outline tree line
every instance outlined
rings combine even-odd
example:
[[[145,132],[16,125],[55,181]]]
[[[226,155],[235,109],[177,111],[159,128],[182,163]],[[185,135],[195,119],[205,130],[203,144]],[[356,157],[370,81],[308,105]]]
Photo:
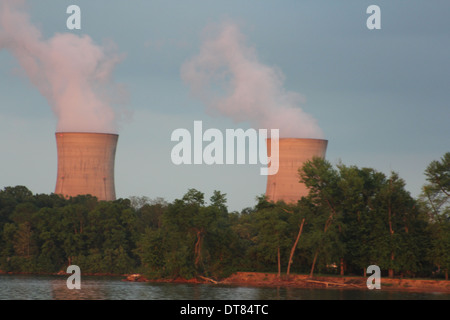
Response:
[[[226,195],[217,190],[207,201],[203,192],[190,188],[183,197],[170,203],[161,198],[135,197],[113,201],[100,201],[89,195],[66,198],[53,194],[34,194],[24,186],[7,187],[0,191],[0,270],[6,272],[47,273],[65,271],[68,265],[78,265],[83,273],[125,274],[140,272],[150,278],[190,278],[201,276],[219,279],[238,271],[277,272],[280,277],[291,273],[364,275],[367,267],[374,264],[380,267],[384,276],[427,277],[448,278],[450,263],[450,153],[446,153],[441,159],[431,162],[425,171],[427,182],[420,197],[414,199],[405,188],[405,183],[396,172],[386,175],[373,169],[340,164],[333,166],[326,159],[314,158],[299,169],[299,180],[309,188],[309,194],[295,204],[269,202],[264,195],[257,197],[255,206],[238,211],[228,211]]]

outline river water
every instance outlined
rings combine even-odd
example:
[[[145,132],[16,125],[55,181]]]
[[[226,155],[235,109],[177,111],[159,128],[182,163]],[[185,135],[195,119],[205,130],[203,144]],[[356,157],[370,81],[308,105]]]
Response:
[[[85,276],[81,278],[81,289],[68,289],[66,284],[67,276],[8,275],[0,275],[0,300],[381,300],[450,300],[450,294],[434,293],[393,292],[380,290],[319,289],[256,287],[231,286],[227,285],[155,283],[135,282],[127,282],[118,277],[105,277]]]

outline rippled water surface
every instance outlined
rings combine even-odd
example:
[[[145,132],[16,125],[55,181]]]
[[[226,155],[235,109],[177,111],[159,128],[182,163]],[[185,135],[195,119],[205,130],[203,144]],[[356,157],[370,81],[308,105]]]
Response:
[[[5,300],[312,300],[328,300],[387,299],[398,300],[402,299],[439,300],[450,300],[450,294],[430,293],[390,292],[380,290],[354,290],[320,289],[281,288],[229,286],[202,284],[183,284],[127,282],[121,280],[124,278],[108,277],[82,277],[80,290],[69,290],[66,285],[67,276],[39,276],[17,275],[0,275],[0,299]]]

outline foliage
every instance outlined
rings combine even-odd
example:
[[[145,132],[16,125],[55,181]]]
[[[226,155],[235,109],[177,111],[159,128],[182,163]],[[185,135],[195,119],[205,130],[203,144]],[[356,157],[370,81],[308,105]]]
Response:
[[[428,228],[430,236],[427,240],[429,241],[429,249],[427,253],[428,260],[437,267],[437,272],[443,271],[447,280],[450,267],[450,152],[448,152],[438,161],[432,161],[426,169],[425,174],[428,183],[423,186],[420,202],[430,221]]]
[[[257,271],[281,273],[290,268],[295,272],[357,274],[363,274],[369,265],[376,264],[389,276],[447,276],[450,263],[450,152],[437,161],[433,161],[425,170],[427,182],[420,197],[415,200],[405,188],[405,182],[394,172],[388,176],[373,169],[339,164],[335,167],[324,159],[314,158],[299,169],[299,178],[309,189],[309,194],[294,204],[269,202],[265,196],[257,196],[255,206],[236,212],[228,212],[226,195],[216,190],[207,202],[203,193],[195,189],[189,189],[184,196],[169,203],[162,198],[133,197],[111,201],[100,201],[89,195],[66,199],[57,195],[34,194],[24,186],[7,187],[0,191],[0,270],[10,272],[50,273],[65,270],[69,264],[77,264],[84,273],[122,274],[140,272],[151,278],[192,278],[198,276],[217,278],[225,277],[236,271]]]

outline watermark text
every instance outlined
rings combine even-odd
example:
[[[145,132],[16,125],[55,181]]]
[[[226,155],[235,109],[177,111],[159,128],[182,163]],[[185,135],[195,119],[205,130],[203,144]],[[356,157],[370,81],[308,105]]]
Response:
[[[279,129],[270,129],[270,153],[266,146],[268,135],[268,129],[260,129],[257,131],[251,128],[244,131],[243,129],[225,129],[225,136],[219,129],[209,128],[203,132],[203,126],[202,121],[194,121],[193,135],[188,129],[180,128],[173,131],[171,137],[171,141],[179,142],[173,148],[171,152],[171,159],[173,164],[178,165],[205,164],[209,165],[238,164],[255,164],[259,163],[267,167],[260,168],[260,175],[272,175],[277,173],[279,168]],[[208,142],[205,146],[203,142]]]

